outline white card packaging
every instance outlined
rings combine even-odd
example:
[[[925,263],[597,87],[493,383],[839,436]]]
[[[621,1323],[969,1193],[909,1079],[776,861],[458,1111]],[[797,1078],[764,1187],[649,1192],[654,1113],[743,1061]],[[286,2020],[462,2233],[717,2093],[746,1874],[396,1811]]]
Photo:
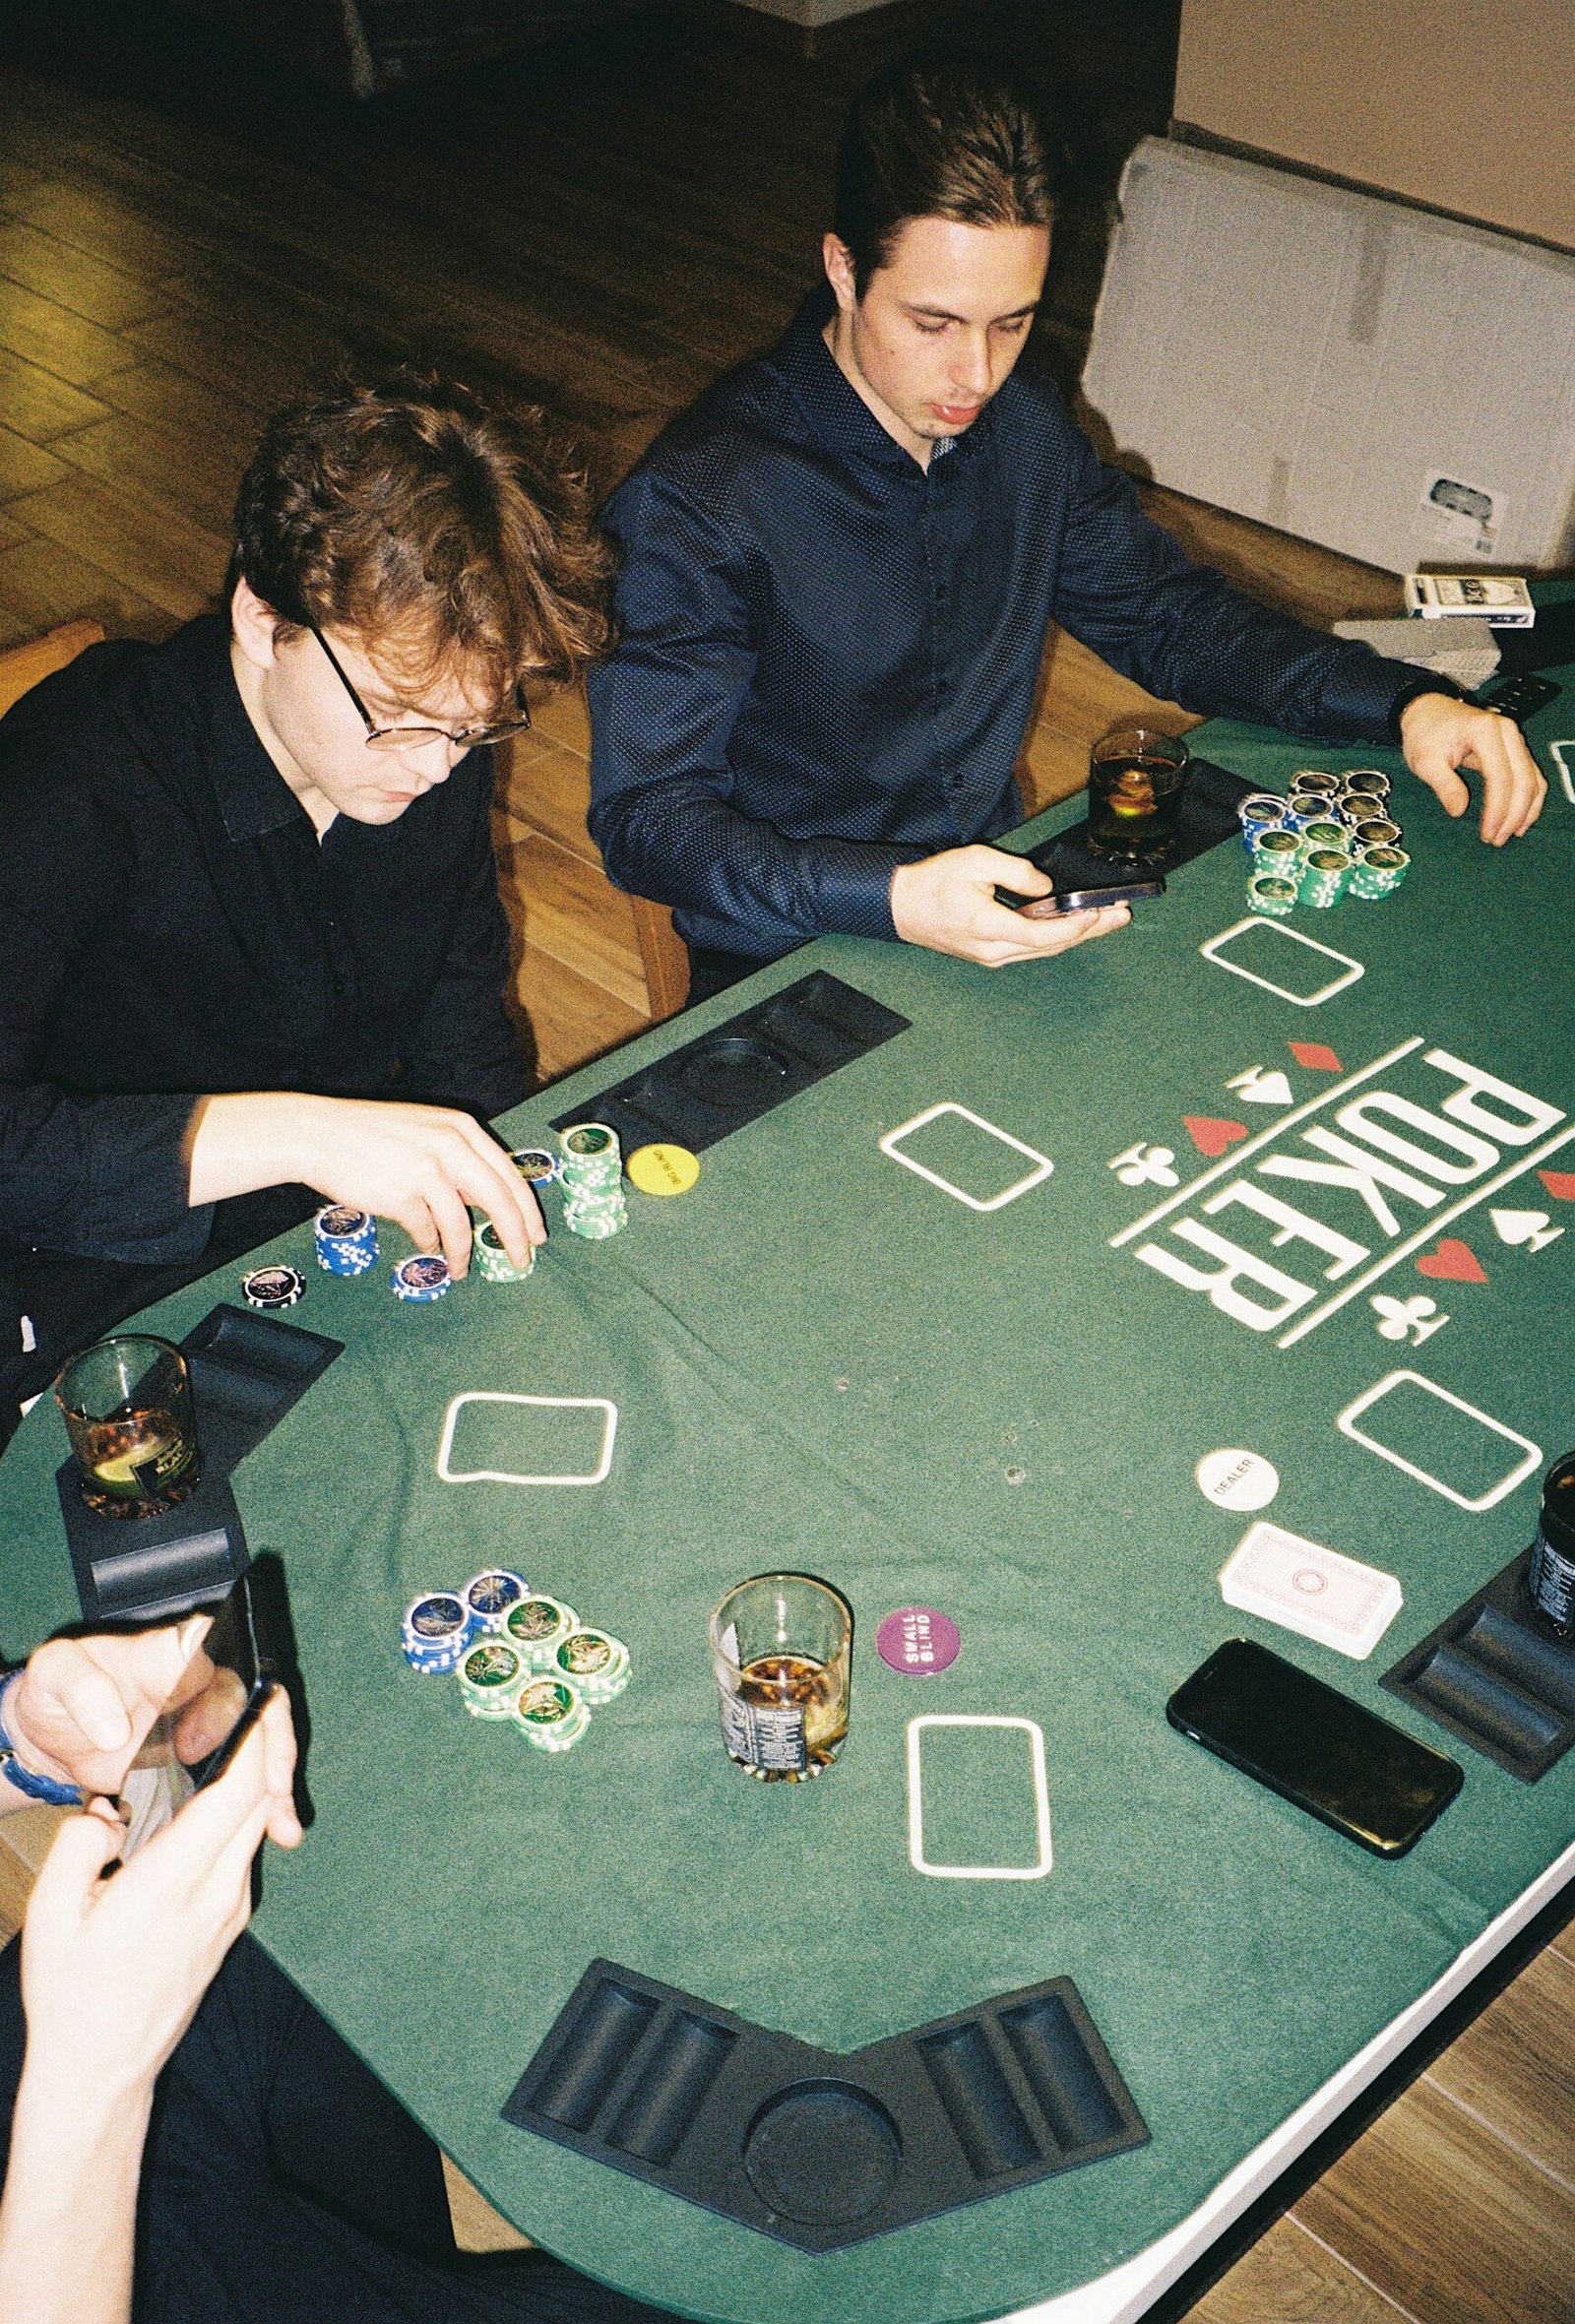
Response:
[[[1357,1660],[1366,1659],[1404,1603],[1396,1577],[1317,1544],[1269,1522],[1259,1521],[1249,1529],[1219,1576],[1225,1602]]]

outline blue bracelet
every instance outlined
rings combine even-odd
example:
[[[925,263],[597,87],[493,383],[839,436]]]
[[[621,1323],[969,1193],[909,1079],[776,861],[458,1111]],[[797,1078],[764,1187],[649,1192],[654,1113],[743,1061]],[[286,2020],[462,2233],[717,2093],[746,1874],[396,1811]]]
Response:
[[[87,1796],[80,1787],[60,1783],[26,1768],[17,1755],[17,1746],[4,1723],[4,1706],[9,1689],[23,1674],[24,1664],[0,1680],[0,1774],[16,1790],[31,1799],[55,1806],[81,1807]]]

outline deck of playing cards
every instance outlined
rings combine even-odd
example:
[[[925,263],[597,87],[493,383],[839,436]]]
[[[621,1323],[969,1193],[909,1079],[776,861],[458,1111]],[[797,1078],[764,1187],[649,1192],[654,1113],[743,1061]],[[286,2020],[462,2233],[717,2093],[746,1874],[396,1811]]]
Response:
[[[1294,1535],[1276,1525],[1262,1520],[1251,1527],[1220,1574],[1220,1586],[1226,1602],[1361,1661],[1370,1654],[1403,1604],[1401,1587],[1393,1576]]]

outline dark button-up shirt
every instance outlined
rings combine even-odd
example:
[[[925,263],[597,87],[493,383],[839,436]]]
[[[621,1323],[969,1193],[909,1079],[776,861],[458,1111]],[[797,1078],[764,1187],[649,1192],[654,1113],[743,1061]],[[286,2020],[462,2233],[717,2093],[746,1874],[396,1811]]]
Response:
[[[208,617],[157,648],[129,642],[96,648],[28,694],[0,724],[0,1257],[36,1250],[141,1264],[200,1260],[215,1225],[214,1208],[189,1209],[183,1142],[198,1095],[260,1089],[432,1100],[491,1115],[524,1094],[523,1056],[501,1009],[510,954],[489,841],[490,752],[475,752],[387,826],[337,818],[322,839],[264,750],[242,705],[229,660],[227,624]]]
[[[1385,738],[1391,706],[1418,672],[1270,612],[1198,566],[1141,513],[1131,482],[1100,462],[1046,375],[1023,361],[975,423],[922,467],[884,430],[836,365],[821,336],[832,306],[825,289],[810,297],[776,350],[724,380],[664,434],[611,500],[607,520],[622,548],[618,652],[592,677],[593,833],[616,883],[675,907],[678,929],[695,944],[770,957],[832,930],[893,937],[888,888],[896,864],[999,833],[1022,818],[1012,772],[1031,715],[1048,625],[1057,621],[1124,674],[1194,711],[1252,719],[1343,742]]]

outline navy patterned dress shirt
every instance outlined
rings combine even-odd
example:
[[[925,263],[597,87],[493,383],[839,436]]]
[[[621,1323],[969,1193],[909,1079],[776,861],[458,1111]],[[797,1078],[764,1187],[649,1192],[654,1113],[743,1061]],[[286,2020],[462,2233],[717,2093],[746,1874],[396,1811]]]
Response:
[[[622,550],[618,651],[592,676],[593,788],[590,827],[615,883],[675,908],[676,926],[692,944],[767,959],[834,930],[893,938],[888,888],[897,864],[999,834],[1022,819],[1012,772],[1031,715],[1048,625],[1056,621],[1126,676],[1195,712],[1239,717],[1345,743],[1389,738],[1395,704],[1418,689],[1418,671],[1270,612],[1183,554],[1141,511],[1131,482],[1100,462],[1046,375],[1023,361],[969,431],[937,448],[926,471],[883,429],[838,368],[821,335],[833,303],[827,287],[808,298],[777,349],[724,379],[663,434],[610,501],[606,520]]]

